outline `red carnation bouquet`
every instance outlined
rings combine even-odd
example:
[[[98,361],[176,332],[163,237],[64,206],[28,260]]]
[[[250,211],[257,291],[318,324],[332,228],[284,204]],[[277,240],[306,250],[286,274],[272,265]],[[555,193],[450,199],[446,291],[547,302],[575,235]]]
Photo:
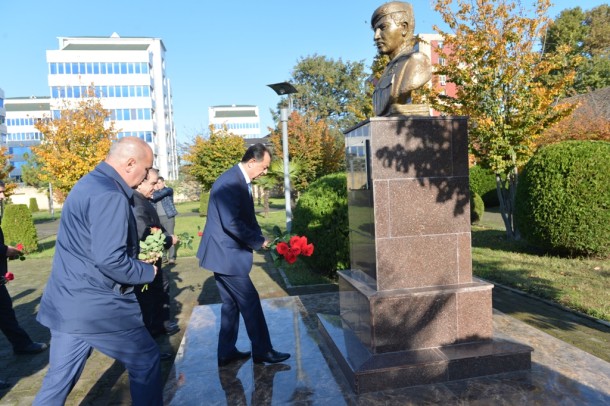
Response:
[[[284,261],[289,264],[294,264],[300,255],[307,256],[311,256],[314,251],[314,245],[308,242],[305,236],[292,235],[281,231],[276,225],[273,230],[275,237],[271,244],[269,246],[274,263],[276,267],[281,265],[282,261]]]

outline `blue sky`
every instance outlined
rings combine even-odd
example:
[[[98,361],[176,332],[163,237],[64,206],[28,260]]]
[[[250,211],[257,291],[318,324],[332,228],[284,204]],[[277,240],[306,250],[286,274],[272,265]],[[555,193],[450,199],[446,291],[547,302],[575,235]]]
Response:
[[[289,80],[292,69],[300,58],[316,54],[343,61],[363,61],[369,66],[376,52],[369,23],[372,13],[384,0],[310,0],[297,2],[288,0],[197,0],[193,1],[179,0],[168,1],[152,0],[107,0],[102,2],[81,0],[34,1],[28,0],[13,1],[2,0],[0,21],[0,86],[5,92],[5,97],[48,96],[46,50],[58,49],[58,36],[110,36],[114,31],[121,36],[153,37],[162,39],[167,49],[166,60],[167,73],[173,86],[174,118],[179,142],[188,142],[195,135],[206,131],[208,122],[208,107],[213,105],[236,104],[259,105],[262,129],[273,126],[270,110],[275,107],[279,97],[266,85]],[[430,0],[413,0],[417,33],[433,33],[432,24],[441,24],[440,16],[433,10]],[[549,14],[554,19],[562,9],[575,7],[573,0],[556,0]],[[589,9],[608,1],[588,0],[584,9]]]

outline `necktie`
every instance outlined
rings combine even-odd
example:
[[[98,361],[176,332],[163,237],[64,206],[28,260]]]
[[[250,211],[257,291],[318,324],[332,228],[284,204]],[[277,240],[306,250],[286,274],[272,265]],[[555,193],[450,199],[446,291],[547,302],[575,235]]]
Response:
[[[248,188],[250,196],[251,198],[252,196],[252,184],[250,183],[248,183]]]

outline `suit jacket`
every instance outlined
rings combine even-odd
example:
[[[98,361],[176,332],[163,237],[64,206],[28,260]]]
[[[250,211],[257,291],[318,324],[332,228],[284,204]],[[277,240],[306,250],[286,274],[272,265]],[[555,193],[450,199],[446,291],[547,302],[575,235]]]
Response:
[[[0,276],[4,276],[7,272],[8,270],[8,266],[7,262],[8,258],[6,254],[7,250],[7,245],[5,245],[4,236],[1,226],[0,229]]]
[[[133,200],[133,191],[110,165],[103,162],[77,182],[64,203],[56,243],[56,249],[49,278],[43,294],[37,319],[40,323],[52,329],[67,333],[102,333],[130,329],[143,326],[140,307],[133,291],[133,285],[148,283],[154,279],[154,267],[136,259],[139,247],[136,223],[132,210]]]
[[[249,192],[247,183],[239,166],[235,165],[220,176],[213,185],[210,193],[206,223],[197,254],[201,267],[220,274],[245,276],[250,272],[253,261],[253,250],[260,249],[265,240],[255,215],[254,204]]]

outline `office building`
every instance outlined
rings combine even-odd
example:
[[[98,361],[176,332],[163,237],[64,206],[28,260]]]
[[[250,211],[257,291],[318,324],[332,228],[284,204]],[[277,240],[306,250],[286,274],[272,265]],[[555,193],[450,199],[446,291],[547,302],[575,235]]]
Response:
[[[153,150],[155,159],[154,165],[166,179],[178,179],[178,166],[176,146],[176,134],[173,119],[173,108],[170,81],[166,74],[165,47],[161,39],[142,37],[121,37],[115,33],[108,37],[59,37],[59,49],[47,51],[48,76],[51,116],[58,117],[59,110],[64,107],[65,102],[75,102],[88,95],[88,89],[93,88],[105,109],[109,111],[119,138],[126,136],[137,136],[147,141]]]
[[[225,129],[230,133],[244,137],[246,139],[261,138],[260,119],[258,107],[253,105],[221,105],[208,108],[209,124],[215,130]]]

